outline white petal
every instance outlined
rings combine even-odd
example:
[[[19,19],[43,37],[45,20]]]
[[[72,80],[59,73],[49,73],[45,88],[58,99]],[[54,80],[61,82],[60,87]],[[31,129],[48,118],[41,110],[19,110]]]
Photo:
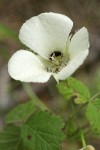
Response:
[[[95,148],[91,145],[87,145],[87,146],[80,149],[78,150],[95,150]]]
[[[68,36],[72,28],[73,24],[73,23],[70,18],[67,17],[67,16],[55,13],[43,13],[37,16],[33,17],[25,22],[21,28],[19,36],[20,40],[26,45],[34,51],[40,55],[45,58],[48,58],[52,52],[57,51],[64,51],[66,47],[66,44]]]
[[[87,29],[84,27],[82,28],[77,32],[76,33],[72,38],[71,41],[69,48],[69,49],[71,56],[72,57],[76,55],[81,51],[85,50],[89,48],[89,37]]]
[[[63,80],[67,78],[72,75],[75,71],[84,61],[88,54],[89,50],[88,49],[83,51],[82,51],[75,57],[69,62],[68,66],[67,66],[60,71],[56,76],[57,79],[57,75],[60,80]]]
[[[58,74],[54,73],[55,74],[52,74],[58,84],[59,84],[59,78]]]
[[[28,51],[22,50],[20,50],[13,54],[13,55],[9,61],[8,66],[8,71],[11,77],[15,79],[16,80],[18,80],[26,82],[44,82],[48,81],[51,75],[50,73],[47,73],[42,63],[38,58],[37,56],[32,53]]]

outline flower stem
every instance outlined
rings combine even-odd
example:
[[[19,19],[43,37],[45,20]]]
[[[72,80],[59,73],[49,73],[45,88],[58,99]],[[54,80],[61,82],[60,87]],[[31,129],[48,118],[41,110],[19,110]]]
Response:
[[[49,110],[49,108],[39,99],[31,88],[31,86],[27,83],[22,83],[22,85],[25,91],[30,98],[30,100],[31,98],[34,104],[35,105],[43,110]]]
[[[94,99],[100,95],[100,92],[97,92],[95,95],[90,98],[90,101],[94,100]]]
[[[86,147],[86,143],[83,132],[81,131],[83,130],[80,130],[80,134],[82,142],[83,147],[85,148]]]

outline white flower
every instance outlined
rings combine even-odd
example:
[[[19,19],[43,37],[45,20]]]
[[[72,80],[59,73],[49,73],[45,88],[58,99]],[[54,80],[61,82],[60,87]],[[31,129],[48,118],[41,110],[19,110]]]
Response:
[[[86,28],[84,27],[82,28],[72,36],[70,33],[73,25],[73,23],[71,19],[64,15],[55,13],[43,13],[39,15],[31,18],[24,23],[20,29],[19,38],[23,44],[24,44],[31,49],[31,51],[21,50],[17,51],[11,58],[9,61],[8,66],[8,71],[12,78],[16,80],[18,80],[26,82],[47,82],[52,74],[54,77],[57,81],[66,79],[67,78],[74,73],[74,72],[83,62],[87,56],[89,51],[89,45],[88,32]]]
[[[88,145],[84,148],[80,149],[81,150],[95,150],[95,149],[92,145]]]

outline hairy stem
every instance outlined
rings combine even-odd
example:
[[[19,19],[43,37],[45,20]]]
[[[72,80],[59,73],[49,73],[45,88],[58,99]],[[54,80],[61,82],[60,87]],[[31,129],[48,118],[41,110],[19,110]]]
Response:
[[[29,97],[37,107],[41,108],[43,110],[49,110],[49,108],[38,98],[34,92],[31,87],[28,83],[22,83],[23,87],[25,91]]]

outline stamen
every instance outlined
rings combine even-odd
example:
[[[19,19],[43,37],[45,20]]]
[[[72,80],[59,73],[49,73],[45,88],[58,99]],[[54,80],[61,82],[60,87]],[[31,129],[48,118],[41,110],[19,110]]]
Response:
[[[50,65],[51,66],[47,67],[47,71],[50,72],[56,73],[63,69],[68,63],[70,59],[69,54],[68,54],[66,59],[64,55],[63,57],[63,54],[59,51],[55,51],[50,55],[49,59],[50,61]]]
[[[49,59],[52,61],[53,60],[56,58],[61,56],[62,58],[62,53],[58,51],[56,51],[51,54]]]

